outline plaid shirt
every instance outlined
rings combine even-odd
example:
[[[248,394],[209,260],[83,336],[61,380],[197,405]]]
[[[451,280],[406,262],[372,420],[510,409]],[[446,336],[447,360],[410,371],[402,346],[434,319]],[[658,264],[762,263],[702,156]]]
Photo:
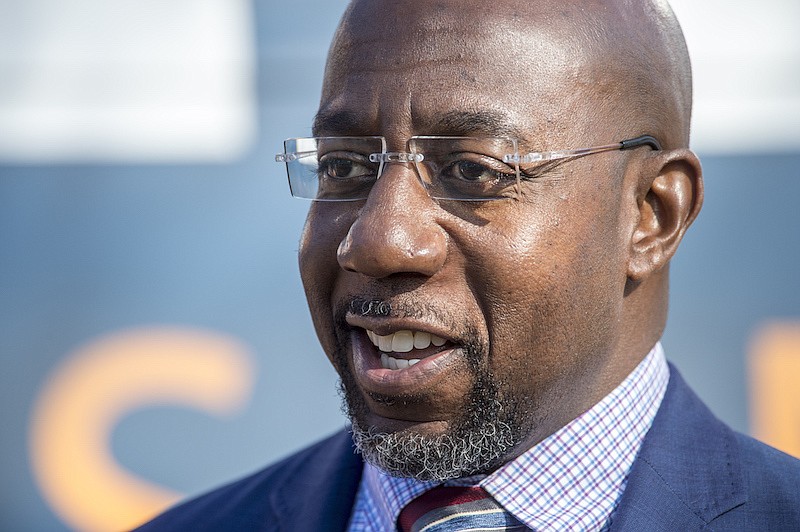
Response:
[[[625,488],[628,474],[664,396],[669,378],[669,370],[662,348],[659,342],[626,379],[596,405],[564,427],[490,475],[450,480],[447,485],[480,485],[509,512],[532,529],[538,531],[605,531],[610,527],[614,511]],[[349,532],[382,532],[394,530],[397,517],[404,505],[438,483],[391,477],[370,464],[366,464],[349,525]]]

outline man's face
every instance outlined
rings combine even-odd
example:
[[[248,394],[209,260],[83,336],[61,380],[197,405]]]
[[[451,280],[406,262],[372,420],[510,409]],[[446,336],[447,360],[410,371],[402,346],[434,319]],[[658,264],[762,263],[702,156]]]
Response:
[[[598,401],[619,378],[618,346],[634,188],[624,177],[628,152],[610,152],[567,162],[523,181],[520,198],[478,202],[435,201],[429,197],[410,164],[389,163],[365,201],[312,203],[301,243],[300,268],[312,315],[322,345],[341,376],[349,410],[367,458],[398,474],[432,479],[488,471],[550,434]],[[521,152],[576,148],[611,143],[644,133],[611,127],[613,110],[599,94],[611,86],[580,54],[580,48],[545,23],[538,29],[528,21],[520,23],[511,9],[487,22],[482,3],[416,1],[408,4],[365,2],[355,9],[330,58],[315,136],[385,136],[389,151],[404,151],[411,135],[516,136]],[[448,463],[433,472],[431,462]]]

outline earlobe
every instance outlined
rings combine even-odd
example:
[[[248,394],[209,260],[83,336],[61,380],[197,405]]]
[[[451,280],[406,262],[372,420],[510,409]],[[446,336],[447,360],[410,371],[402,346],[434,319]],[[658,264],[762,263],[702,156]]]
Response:
[[[649,172],[649,176],[642,176],[640,191],[637,199],[639,214],[638,223],[631,237],[628,277],[633,281],[640,282],[666,265],[673,256],[685,233],[700,211],[703,200],[703,189],[702,170],[699,160],[693,152],[687,149],[660,152],[650,163],[655,165],[654,172]]]

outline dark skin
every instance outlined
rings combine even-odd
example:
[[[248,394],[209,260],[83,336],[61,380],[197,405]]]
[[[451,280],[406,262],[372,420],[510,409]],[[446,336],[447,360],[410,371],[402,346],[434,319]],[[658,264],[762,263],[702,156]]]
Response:
[[[390,151],[403,151],[410,135],[515,136],[525,150],[556,150],[607,144],[648,133],[660,139],[665,150],[612,151],[562,163],[525,182],[520,198],[473,204],[431,200],[410,165],[389,164],[365,201],[312,204],[300,245],[301,272],[318,337],[339,373],[350,375],[366,408],[363,423],[383,430],[438,434],[447,431],[462,412],[475,380],[471,363],[486,371],[523,418],[524,433],[506,461],[548,436],[597,403],[626,377],[660,337],[666,320],[668,263],[703,203],[700,162],[687,147],[691,94],[687,60],[675,22],[655,3],[502,0],[494,2],[444,0],[356,1],[347,12],[330,52],[315,135],[383,135]],[[366,338],[365,329],[384,335],[404,329],[431,332],[449,341],[444,347],[410,370],[394,371],[376,367],[377,351]],[[387,301],[395,310],[385,317],[336,313],[354,298]],[[469,361],[462,347],[470,341],[480,346],[480,359]]]

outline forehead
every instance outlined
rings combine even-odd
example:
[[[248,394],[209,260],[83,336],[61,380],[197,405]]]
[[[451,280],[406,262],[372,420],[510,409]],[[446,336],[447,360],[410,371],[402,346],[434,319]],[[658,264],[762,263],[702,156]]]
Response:
[[[543,18],[532,20],[514,8],[491,14],[486,8],[475,10],[472,2],[454,3],[417,1],[384,3],[375,1],[357,3],[347,14],[333,44],[327,65],[321,105],[315,129],[316,134],[378,134],[405,137],[415,134],[455,135],[481,134],[523,137],[557,124],[559,117],[579,102],[580,87],[592,85],[583,46],[576,45],[576,36]]]

